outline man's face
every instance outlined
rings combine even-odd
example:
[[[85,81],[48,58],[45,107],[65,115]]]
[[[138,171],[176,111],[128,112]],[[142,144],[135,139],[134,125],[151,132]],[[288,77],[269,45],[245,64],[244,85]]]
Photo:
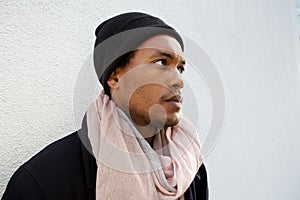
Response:
[[[114,82],[111,92],[113,101],[130,117],[135,124],[142,127],[150,125],[159,128],[176,125],[179,121],[180,117],[182,97],[180,91],[183,88],[184,84],[181,73],[184,69],[185,62],[183,58],[183,53],[180,44],[173,37],[165,35],[158,35],[147,40],[142,44],[138,48],[126,67],[117,68],[115,75],[108,80],[108,84],[111,85],[110,80]]]

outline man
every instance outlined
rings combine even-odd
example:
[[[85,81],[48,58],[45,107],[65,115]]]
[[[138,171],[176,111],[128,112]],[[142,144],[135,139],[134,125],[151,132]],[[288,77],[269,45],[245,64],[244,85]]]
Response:
[[[134,12],[116,16],[100,24],[96,31],[96,40],[94,52],[94,63],[97,74],[104,90],[89,107],[85,116],[80,130],[48,146],[17,170],[9,182],[2,199],[208,199],[206,171],[202,161],[199,139],[194,128],[182,113],[181,108],[182,97],[180,91],[184,86],[182,75],[185,63],[183,52],[184,47],[180,35],[171,27],[161,20],[147,14]]]

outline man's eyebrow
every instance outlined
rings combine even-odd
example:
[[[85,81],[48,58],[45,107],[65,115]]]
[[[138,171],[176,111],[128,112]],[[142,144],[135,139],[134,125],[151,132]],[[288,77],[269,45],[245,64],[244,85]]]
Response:
[[[151,56],[153,57],[162,56],[168,57],[170,59],[174,59],[174,55],[170,53],[160,50],[158,50],[154,53],[155,54]],[[184,59],[185,58],[182,58],[180,63],[183,65],[187,64],[186,63]]]

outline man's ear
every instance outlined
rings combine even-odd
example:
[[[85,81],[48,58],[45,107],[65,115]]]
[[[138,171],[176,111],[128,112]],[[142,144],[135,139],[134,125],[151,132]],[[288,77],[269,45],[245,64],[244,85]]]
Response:
[[[107,81],[107,83],[111,89],[114,89],[118,87],[119,80],[120,76],[119,78],[119,73],[120,69],[119,71],[118,68],[117,69],[113,71],[113,72],[110,76]]]

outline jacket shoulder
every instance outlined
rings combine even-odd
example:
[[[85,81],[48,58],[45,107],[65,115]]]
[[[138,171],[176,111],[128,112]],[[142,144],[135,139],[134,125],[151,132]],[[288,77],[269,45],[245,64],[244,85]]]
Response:
[[[87,177],[93,177],[96,170],[94,169],[96,165],[93,157],[84,147],[76,131],[75,132],[67,136],[52,143],[46,147],[24,164],[14,173],[7,186],[3,199],[17,193],[25,185],[35,191],[23,191],[26,193],[38,194],[41,196],[45,196],[49,199],[76,199],[79,197],[85,199],[85,189],[89,185],[93,185],[93,179],[91,184],[87,184]],[[20,194],[22,198],[27,195],[20,193]],[[12,197],[7,199],[13,199]],[[42,199],[41,197],[36,199]]]

